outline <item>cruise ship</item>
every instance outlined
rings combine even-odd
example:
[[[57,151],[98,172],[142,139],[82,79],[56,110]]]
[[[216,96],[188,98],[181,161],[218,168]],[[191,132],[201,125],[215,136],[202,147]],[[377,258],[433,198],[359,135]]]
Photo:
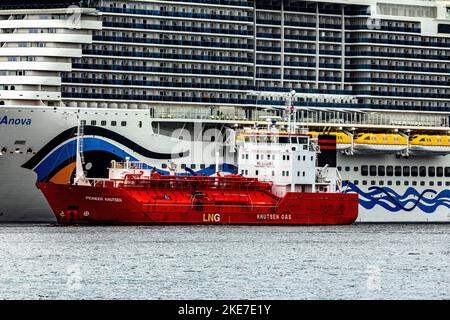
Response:
[[[312,138],[325,134],[337,140],[336,164],[341,174],[345,192],[359,194],[359,222],[450,222],[450,1],[418,0],[329,0],[325,1],[273,0],[137,0],[28,1],[2,0],[0,6],[0,222],[55,222],[50,208],[36,186],[38,182],[70,183],[74,178],[77,132],[82,124],[83,164],[87,177],[106,177],[111,161],[137,161],[145,163],[161,174],[182,174],[247,173],[237,171],[236,136],[240,131],[272,126],[308,130]],[[251,175],[256,175],[264,160],[260,159]],[[284,174],[306,174],[299,169]]]

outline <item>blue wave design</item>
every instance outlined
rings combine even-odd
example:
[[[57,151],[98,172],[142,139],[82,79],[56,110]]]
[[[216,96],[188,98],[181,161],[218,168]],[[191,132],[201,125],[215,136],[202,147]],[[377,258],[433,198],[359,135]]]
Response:
[[[376,186],[368,188],[368,192],[363,191],[353,183],[349,182],[344,182],[343,185],[347,188],[343,193],[357,193],[359,196],[359,204],[366,209],[371,209],[378,205],[391,212],[395,212],[404,211],[409,212],[417,209],[430,214],[435,212],[438,207],[442,206],[450,208],[450,190],[444,190],[439,193],[431,189],[426,189],[420,193],[415,188],[409,187],[402,196],[389,187],[380,187]]]
[[[33,169],[38,175],[37,180],[40,182],[44,181],[52,171],[64,162],[71,158],[75,159],[76,155],[76,140],[72,140],[59,147],[52,152]],[[139,161],[138,159],[123,151],[118,147],[104,140],[96,138],[83,138],[83,149],[85,152],[90,151],[105,151],[115,155],[125,160],[127,156],[132,161]],[[194,172],[195,175],[200,175],[209,176],[216,173],[216,166],[212,165],[204,169]],[[221,172],[230,173],[237,173],[237,167],[229,164],[224,164]],[[170,175],[169,171],[158,169],[150,165],[145,164],[144,169],[154,170],[159,173],[165,175]],[[180,173],[181,176],[193,174],[190,171],[185,173]]]

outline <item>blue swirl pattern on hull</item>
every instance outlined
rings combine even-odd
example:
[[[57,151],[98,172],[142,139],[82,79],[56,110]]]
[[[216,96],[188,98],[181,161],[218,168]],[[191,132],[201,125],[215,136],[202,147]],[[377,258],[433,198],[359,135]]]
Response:
[[[426,189],[420,193],[415,188],[409,187],[402,196],[389,187],[369,187],[367,192],[362,191],[361,189],[351,182],[344,182],[345,193],[357,193],[359,196],[359,204],[366,209],[372,209],[378,205],[391,212],[397,212],[404,211],[409,212],[418,209],[426,213],[431,214],[435,212],[438,207],[442,206],[450,208],[450,190],[443,190],[439,193],[431,189]]]

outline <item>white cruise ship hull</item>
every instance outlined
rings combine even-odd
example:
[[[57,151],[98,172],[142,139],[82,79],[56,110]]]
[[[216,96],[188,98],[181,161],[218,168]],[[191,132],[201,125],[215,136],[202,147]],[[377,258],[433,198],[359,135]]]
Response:
[[[69,108],[54,109],[30,107],[5,107],[0,110],[0,148],[2,152],[0,159],[0,222],[55,222],[52,213],[41,193],[37,189],[35,185],[37,181],[51,181],[62,183],[70,181],[73,170],[75,134],[78,118],[87,122],[85,137],[86,168],[88,175],[95,176],[105,168],[109,161],[128,157],[146,162],[164,173],[170,173],[169,167],[173,165],[178,172],[187,172],[183,165],[190,167],[189,171],[211,174],[215,172],[215,147],[211,148],[211,143],[199,141],[195,142],[168,137],[172,132],[165,131],[155,132],[149,113],[144,110],[75,109]],[[450,163],[450,156],[437,155],[413,156],[407,158],[398,158],[393,154],[349,155],[338,153],[337,159],[345,185],[345,192],[358,192],[360,199],[358,222],[450,222],[450,190],[448,177],[411,176],[363,175],[361,166],[421,166],[448,167]],[[236,160],[232,151],[223,153],[221,171],[225,173],[235,170]],[[90,126],[91,121],[96,121],[97,126]],[[126,125],[120,125],[126,120]]]

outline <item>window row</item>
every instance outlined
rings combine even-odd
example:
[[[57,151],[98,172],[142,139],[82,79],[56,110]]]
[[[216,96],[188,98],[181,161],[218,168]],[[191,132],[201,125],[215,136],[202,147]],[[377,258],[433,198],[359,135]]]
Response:
[[[445,177],[450,177],[450,167],[418,166],[382,166],[370,165],[372,166],[363,165],[361,168],[361,176],[379,176],[414,177]],[[350,171],[349,167],[345,167],[345,171]]]
[[[369,185],[374,186],[385,186],[383,185],[391,186],[395,184],[397,186],[402,186],[400,185],[409,186],[427,186],[425,185],[432,186],[436,186],[440,187],[445,185],[446,187],[450,186],[450,181],[445,181],[445,183],[442,181],[415,181],[417,180],[411,181],[394,181],[390,180],[386,181],[382,180],[378,181],[373,180],[369,181],[365,180],[359,181],[360,180],[356,180],[352,182],[356,185],[361,185],[365,186]]]

